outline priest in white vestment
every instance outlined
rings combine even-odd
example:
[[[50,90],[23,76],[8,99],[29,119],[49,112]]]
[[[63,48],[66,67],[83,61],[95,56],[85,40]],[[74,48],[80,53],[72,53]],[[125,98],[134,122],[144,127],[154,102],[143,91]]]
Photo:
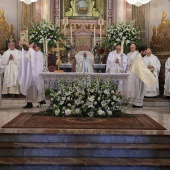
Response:
[[[143,106],[143,101],[145,93],[145,85],[150,87],[154,82],[155,84],[156,80],[155,78],[148,68],[144,65],[140,51],[138,52],[136,49],[136,45],[134,44],[133,43],[130,47],[131,52],[127,54],[128,60],[128,71],[126,71],[130,74],[129,79],[129,92],[128,97],[130,97],[132,101],[132,104],[134,108],[142,108]]]
[[[170,97],[170,56],[165,63],[165,79],[164,92],[164,96]]]
[[[34,101],[38,101],[40,106],[47,103],[45,101],[44,87],[44,83],[42,79],[40,79],[39,74],[40,73],[43,71],[44,62],[44,58],[43,54],[40,50],[40,46],[38,44],[34,44],[34,48],[30,47],[27,53],[23,48],[22,50],[22,58],[20,70],[18,79],[19,81],[21,92],[22,94],[26,95],[27,99],[27,105],[22,108],[33,108],[33,103]]]
[[[159,77],[160,69],[161,65],[159,60],[156,56],[152,54],[152,52],[150,48],[147,48],[146,55],[143,59],[144,63],[146,66],[152,73],[156,78],[157,81],[153,84],[154,85],[150,87],[146,87],[146,89],[145,96],[148,97],[155,97],[159,95]]]
[[[106,64],[106,73],[112,73],[110,74],[117,73],[122,73],[126,71],[127,67],[127,56],[123,53],[122,55],[121,52],[121,47],[122,46],[119,45],[115,46],[115,50],[109,53]]]
[[[109,53],[106,64],[106,73],[114,74],[117,73],[125,73],[127,68],[127,56],[123,53],[122,55],[121,51],[121,47],[120,45],[116,45],[115,48],[115,50]],[[123,81],[119,81],[117,82],[119,91],[122,92]]]
[[[93,73],[94,71],[94,58],[93,54],[89,51],[88,50],[88,46],[85,44],[83,44],[82,47],[82,51],[78,52],[75,56],[76,64],[76,72],[89,73]]]
[[[4,73],[3,88],[2,94],[20,94],[18,81],[17,77],[18,79],[19,66],[21,54],[20,51],[15,48],[15,42],[10,41],[8,45],[9,49],[3,54],[1,64],[4,65],[5,69]]]

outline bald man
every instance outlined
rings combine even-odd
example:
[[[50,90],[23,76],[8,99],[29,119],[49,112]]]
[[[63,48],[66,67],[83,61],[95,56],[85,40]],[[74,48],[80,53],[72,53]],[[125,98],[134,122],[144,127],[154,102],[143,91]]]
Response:
[[[143,106],[143,101],[145,93],[145,86],[149,86],[150,87],[156,80],[152,73],[150,71],[144,64],[143,60],[142,59],[141,53],[139,53],[136,49],[136,45],[134,44],[133,43],[130,47],[131,52],[127,54],[128,60],[128,68],[127,72],[128,72],[130,76],[129,77],[129,97],[131,98],[133,107],[136,108],[142,108]]]
[[[121,53],[121,47],[120,45],[116,45],[115,48],[115,50],[109,53],[107,60],[106,67],[106,73],[118,73],[125,72],[127,67],[127,56],[123,53],[122,55]]]
[[[156,78],[157,81],[152,85],[154,86],[148,87],[146,89],[145,96],[148,97],[155,97],[159,95],[159,79],[160,67],[161,65],[159,60],[156,56],[152,54],[152,52],[150,48],[147,48],[146,52],[146,56],[143,59],[144,63],[146,66],[152,73]]]
[[[76,62],[76,72],[89,73],[93,73],[94,71],[94,58],[93,54],[89,51],[88,52],[88,48],[87,44],[83,44],[82,47],[82,51],[78,52],[75,56]]]
[[[4,65],[5,69],[4,75],[3,88],[2,94],[18,94],[20,93],[19,88],[18,81],[17,77],[18,79],[19,66],[21,55],[20,51],[15,48],[15,42],[11,41],[10,43],[9,41],[8,47],[9,49],[3,54],[1,63]]]

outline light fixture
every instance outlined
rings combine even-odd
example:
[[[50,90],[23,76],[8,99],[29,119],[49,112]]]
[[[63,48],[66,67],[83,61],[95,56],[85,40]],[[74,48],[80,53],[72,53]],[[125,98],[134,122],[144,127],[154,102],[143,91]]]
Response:
[[[28,5],[32,3],[38,1],[36,0],[19,0],[22,1],[26,4]]]
[[[138,7],[151,1],[152,0],[126,0],[128,3],[134,5]]]

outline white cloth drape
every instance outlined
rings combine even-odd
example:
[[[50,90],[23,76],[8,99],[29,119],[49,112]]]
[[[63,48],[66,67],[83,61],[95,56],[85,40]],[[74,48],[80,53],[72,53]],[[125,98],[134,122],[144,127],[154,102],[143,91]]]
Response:
[[[164,92],[165,97],[166,96],[170,96],[170,57],[169,57],[166,62],[165,65],[165,79]]]

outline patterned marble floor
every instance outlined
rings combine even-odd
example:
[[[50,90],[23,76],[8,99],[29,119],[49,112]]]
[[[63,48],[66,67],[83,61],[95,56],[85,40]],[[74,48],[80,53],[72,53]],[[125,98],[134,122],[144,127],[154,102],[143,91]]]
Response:
[[[170,134],[170,107],[145,107],[141,109],[132,109],[132,108],[126,111],[127,113],[134,114],[146,114],[163,126],[168,130],[161,131],[163,130],[158,130],[152,131],[148,130],[146,131],[132,130],[85,130],[76,130],[78,131],[72,130],[67,130],[63,129],[59,130],[51,129],[4,129],[0,128],[0,133],[11,132],[11,133],[24,132],[34,133],[39,132],[53,133],[54,132],[61,133],[65,132],[70,133],[83,133],[81,134],[88,133],[97,133],[114,134],[118,134],[116,133],[123,134],[154,134],[152,135],[161,134]],[[0,106],[0,127],[1,127],[8,122],[14,118],[18,115],[23,112],[36,112],[46,108],[37,109],[39,108],[37,108],[27,110],[26,109],[22,109],[22,107],[25,103],[25,101],[23,100],[17,100],[19,101],[13,100],[5,100],[7,101],[2,101],[2,103]],[[36,104],[33,105],[36,106]]]

